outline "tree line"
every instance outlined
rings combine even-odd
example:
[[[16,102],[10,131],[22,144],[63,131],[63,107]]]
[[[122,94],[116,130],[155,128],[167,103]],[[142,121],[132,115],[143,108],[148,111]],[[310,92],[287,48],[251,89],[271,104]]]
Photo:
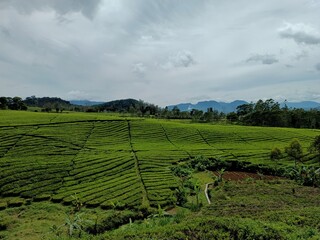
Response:
[[[5,109],[18,110],[27,110],[27,106],[25,102],[22,99],[22,98],[15,96],[17,97],[0,97],[0,109]]]
[[[245,125],[261,126],[282,127],[305,128],[320,128],[320,113],[319,109],[303,110],[305,109],[290,109],[285,105],[282,109],[279,103],[274,101],[273,99],[269,99],[264,101],[260,100],[255,103],[250,103],[241,105],[237,107],[236,113],[230,113],[227,115],[227,119],[232,122],[238,122]]]
[[[72,105],[70,102],[57,97],[44,97],[38,98],[34,96],[30,96],[32,97],[27,97],[24,101],[27,106],[32,107],[37,107],[41,108],[45,111],[51,111],[53,110],[57,112],[65,110],[74,110],[72,109]]]
[[[178,107],[174,107],[171,111],[167,108],[158,108],[156,112],[156,117],[171,119],[189,119],[195,122],[219,122],[226,121],[230,123],[245,125],[256,126],[282,127],[303,128],[307,128],[320,129],[320,109],[305,110],[300,108],[289,108],[285,105],[284,107],[280,107],[280,104],[272,99],[259,100],[255,103],[242,104],[237,107],[235,112],[231,112],[227,114],[218,111],[211,108],[209,108],[205,111],[194,109],[190,111],[180,111]]]
[[[23,98],[17,96],[12,98],[13,97],[7,97],[4,96],[0,97],[0,109],[5,110],[5,109],[16,110],[28,110],[28,107],[36,107],[41,109],[41,111],[45,112],[49,112],[53,111],[57,112],[61,112],[65,110],[74,111],[85,111],[89,108],[88,107],[80,106],[76,106],[70,103],[70,102],[57,97],[41,97],[31,96],[24,99],[21,99]],[[39,110],[34,110],[37,111]]]
[[[211,108],[208,108],[206,112],[196,109],[186,112],[181,112],[176,106],[172,110],[164,109],[160,109],[159,114],[160,118],[189,119],[195,122],[217,122],[226,121],[230,123],[245,125],[256,126],[282,127],[303,128],[307,128],[320,129],[320,109],[305,110],[300,108],[289,108],[285,105],[284,107],[280,107],[280,104],[272,99],[268,99],[264,101],[260,100],[254,103],[242,104],[237,107],[235,112],[231,112],[227,114],[218,111]]]

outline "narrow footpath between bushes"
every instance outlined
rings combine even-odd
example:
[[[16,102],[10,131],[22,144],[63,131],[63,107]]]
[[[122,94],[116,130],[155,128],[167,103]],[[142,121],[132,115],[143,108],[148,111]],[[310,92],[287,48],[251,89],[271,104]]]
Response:
[[[213,184],[211,183],[206,183],[205,192],[204,190],[206,198],[208,202],[208,204],[211,204],[210,197],[209,199],[208,192],[208,188],[209,184]]]

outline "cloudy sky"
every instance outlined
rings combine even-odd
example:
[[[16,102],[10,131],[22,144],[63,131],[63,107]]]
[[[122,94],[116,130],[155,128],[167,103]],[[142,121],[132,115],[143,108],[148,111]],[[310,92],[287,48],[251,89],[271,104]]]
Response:
[[[228,101],[239,99],[254,101],[259,99],[273,98],[279,101],[286,99],[290,101],[312,100],[320,102],[320,0],[271,0],[265,1],[245,0],[62,0],[0,0],[0,96],[56,96],[66,99],[83,99],[108,101],[123,98],[133,98],[140,99],[163,106],[183,102],[195,102],[209,99]]]

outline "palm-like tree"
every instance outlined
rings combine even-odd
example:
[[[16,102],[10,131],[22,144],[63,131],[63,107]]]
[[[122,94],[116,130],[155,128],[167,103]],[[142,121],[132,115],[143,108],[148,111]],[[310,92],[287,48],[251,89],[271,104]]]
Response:
[[[80,238],[81,234],[81,233],[83,230],[84,225],[86,221],[82,219],[82,215],[81,213],[78,213],[74,214],[68,214],[63,225],[67,227],[67,232],[69,237],[71,237],[73,236],[75,231],[77,231],[79,235]]]
[[[217,179],[218,183],[221,183],[223,180],[223,176],[225,173],[225,169],[223,168],[217,171],[218,175]]]

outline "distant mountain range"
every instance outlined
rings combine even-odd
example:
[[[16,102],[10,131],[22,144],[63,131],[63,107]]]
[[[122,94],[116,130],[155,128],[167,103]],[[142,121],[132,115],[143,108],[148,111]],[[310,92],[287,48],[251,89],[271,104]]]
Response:
[[[195,104],[189,103],[182,103],[175,105],[171,105],[167,106],[169,110],[172,110],[175,106],[179,108],[181,112],[182,111],[190,111],[194,109],[205,111],[209,108],[213,108],[213,110],[218,110],[216,111],[227,113],[231,112],[235,112],[238,106],[243,104],[247,104],[248,102],[241,100],[236,100],[232,102],[229,103],[225,102],[220,102],[212,100],[208,101],[202,101]],[[285,104],[290,108],[301,108],[306,110],[313,109],[320,109],[320,103],[312,101],[305,101],[301,102],[286,102],[280,103],[280,106],[284,108]]]
[[[320,103],[312,101],[304,101],[300,102],[292,102],[280,103],[281,108],[282,107],[286,106],[284,105],[286,104],[288,108],[301,108],[306,110],[313,109],[319,109],[320,111]]]
[[[182,111],[190,111],[194,109],[205,111],[209,108],[214,108],[212,109],[217,111],[227,113],[231,112],[235,112],[238,106],[243,104],[247,104],[249,102],[242,100],[236,100],[229,103],[227,102],[218,101],[212,100],[206,101],[201,101],[195,104],[189,103],[182,103],[175,105],[171,105],[167,106],[170,111],[176,106]],[[283,102],[279,105],[284,108],[285,104],[290,108],[301,108],[307,110],[312,109],[316,109],[320,110],[320,103],[312,101],[303,101],[301,102]],[[100,105],[102,104],[106,106],[112,105],[114,107],[120,102],[125,100],[118,100],[107,102],[94,101],[86,100],[70,100],[69,102],[74,105],[85,106],[89,106]],[[124,101],[131,100],[128,102],[133,101],[139,102],[136,100],[132,99],[128,99]]]

